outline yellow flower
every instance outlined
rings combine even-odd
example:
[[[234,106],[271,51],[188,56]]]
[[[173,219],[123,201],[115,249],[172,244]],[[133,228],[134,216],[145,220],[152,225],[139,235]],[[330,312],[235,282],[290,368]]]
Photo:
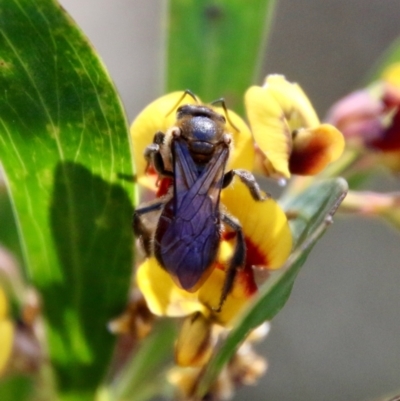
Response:
[[[327,124],[321,124],[309,100],[298,84],[288,82],[283,75],[271,75],[266,77],[263,87],[253,86],[248,89],[245,95],[245,102],[247,114],[255,141],[263,156],[263,163],[268,175],[277,178],[289,179],[291,174],[306,175],[313,175],[318,173],[329,163],[338,159],[344,150],[344,140],[342,135],[334,126]]]
[[[8,314],[8,301],[4,290],[0,285],[0,375],[3,373],[9,361],[11,354],[13,346],[14,334],[14,327],[13,322],[9,319]]]

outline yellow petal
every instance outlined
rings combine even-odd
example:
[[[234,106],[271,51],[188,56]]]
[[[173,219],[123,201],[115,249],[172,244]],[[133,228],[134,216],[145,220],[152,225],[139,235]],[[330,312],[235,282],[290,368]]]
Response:
[[[210,358],[212,353],[211,328],[211,322],[201,313],[198,312],[185,318],[175,345],[175,360],[178,365],[183,366],[204,366]]]
[[[238,272],[231,292],[228,294],[220,312],[215,311],[219,305],[222,292],[226,276],[225,271],[218,268],[215,268],[208,279],[199,290],[199,300],[205,305],[213,311],[212,316],[219,324],[226,326],[230,324],[235,317],[237,317],[240,312],[251,296],[247,290],[247,284],[246,277],[243,277],[244,273],[243,271]]]
[[[133,122],[130,129],[132,141],[134,159],[136,166],[136,172],[139,179],[145,173],[146,163],[143,155],[146,147],[153,142],[153,137],[158,132],[166,133],[167,129],[173,126],[176,120],[176,108],[183,104],[196,104],[196,102],[192,97],[187,95],[182,98],[184,92],[180,91],[168,94],[157,99],[148,105],[137,117]]]
[[[290,173],[288,163],[292,148],[292,132],[296,129],[314,127],[319,125],[319,120],[309,100],[298,84],[288,82],[282,75],[270,75],[266,79],[263,87],[254,86],[249,88],[245,95],[245,100],[246,110],[254,137],[257,144],[266,157],[265,166],[269,175],[279,178],[290,178]]]
[[[344,138],[340,131],[330,124],[323,124],[313,129],[306,129],[298,131],[294,140],[293,150],[290,159],[290,170],[293,174],[306,175],[315,175],[321,171],[330,163],[337,160],[341,155],[344,149],[345,143]]]
[[[285,118],[289,121],[291,129],[308,128],[317,126],[320,123],[317,115],[311,103],[305,93],[297,83],[291,83],[287,81],[283,75],[274,74],[266,77],[263,88],[271,93],[280,105],[284,113]]]
[[[138,286],[140,290],[145,298],[151,312],[157,315],[174,317],[185,316],[198,311],[206,315],[208,313],[205,307],[199,302],[197,293],[191,293],[177,287],[170,276],[157,262],[155,258],[149,258],[139,266],[136,277]]]
[[[245,95],[245,102],[247,115],[250,123],[254,139],[259,148],[266,157],[265,166],[269,175],[273,177],[279,177],[290,178],[290,173],[288,167],[288,160],[292,146],[291,131],[287,121],[284,117],[283,112],[279,104],[271,93],[258,86],[252,86],[247,91]]]
[[[233,143],[232,150],[229,161],[228,160],[227,170],[236,169],[244,169],[253,171],[255,153],[252,134],[248,126],[241,117],[231,110],[229,110],[226,116],[222,107],[211,107],[226,118],[226,131],[232,135]]]
[[[184,368],[182,367],[175,366],[167,371],[167,379],[170,384],[177,390],[178,394],[177,399],[182,400],[188,400],[193,399],[193,394],[198,383],[201,370],[199,367],[186,367]]]
[[[13,348],[14,328],[12,321],[8,319],[8,300],[5,293],[3,288],[0,285],[0,374],[3,372],[8,362]]]
[[[237,179],[233,184],[223,190],[221,198],[229,213],[239,220],[246,238],[248,249],[247,259],[254,265],[263,266],[269,269],[277,269],[283,265],[291,252],[292,244],[292,237],[285,213],[275,201],[271,198],[261,202],[258,202],[253,199],[247,187]],[[263,261],[262,265],[259,261]]]
[[[390,65],[386,68],[382,74],[382,76],[383,80],[391,85],[395,86],[400,89],[400,62],[396,63],[394,63]]]
[[[8,313],[8,300],[4,291],[2,287],[0,285],[0,320],[4,319],[7,317]]]
[[[12,352],[13,345],[14,331],[14,327],[13,323],[9,320],[0,320],[0,376],[7,365]]]

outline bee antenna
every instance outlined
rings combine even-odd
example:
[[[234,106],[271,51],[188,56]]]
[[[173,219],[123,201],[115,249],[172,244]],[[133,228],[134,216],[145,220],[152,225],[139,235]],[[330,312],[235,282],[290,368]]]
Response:
[[[223,109],[227,120],[232,127],[238,132],[240,132],[240,131],[233,123],[229,117],[228,109],[227,109],[224,97],[219,99],[215,100],[212,102],[211,103],[212,106],[219,104],[220,104]]]
[[[197,104],[199,103],[199,99],[197,97],[191,90],[187,89],[186,89],[182,95],[171,110],[167,113],[165,117],[168,117],[172,112],[178,108],[178,106],[183,100],[186,96],[190,96]]]

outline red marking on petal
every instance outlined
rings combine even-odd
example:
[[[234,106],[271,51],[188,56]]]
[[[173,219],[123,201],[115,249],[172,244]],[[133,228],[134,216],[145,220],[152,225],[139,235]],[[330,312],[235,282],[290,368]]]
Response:
[[[268,260],[267,255],[261,251],[259,247],[252,242],[249,238],[245,239],[247,249],[246,256],[246,266],[268,266]]]
[[[173,182],[172,178],[168,177],[164,177],[159,180],[158,185],[156,196],[156,197],[160,197],[166,194],[171,186]]]
[[[224,271],[226,270],[226,266],[224,264],[217,262],[214,263],[214,268]]]
[[[268,266],[268,259],[266,255],[261,251],[259,247],[254,244],[250,239],[246,237],[245,239],[246,249],[246,257],[245,264],[242,270],[239,270],[237,274],[236,279],[240,284],[242,286],[246,296],[250,296],[256,292],[257,292],[257,285],[255,280],[253,266]],[[230,231],[223,233],[223,239],[228,241],[233,239],[237,236],[235,232]],[[215,264],[216,268],[225,269],[226,267],[220,264]]]
[[[229,241],[235,238],[236,238],[236,233],[233,231],[224,231],[222,237],[223,240]]]
[[[321,165],[325,166],[327,157],[326,156],[326,144],[319,140],[312,140],[306,148],[302,148],[301,150],[293,149],[289,161],[289,169],[292,174],[306,175],[315,173],[315,170],[320,170]]]
[[[258,289],[255,281],[254,274],[252,267],[246,263],[246,264],[243,270],[238,271],[236,278],[240,283],[241,284],[246,295],[250,297],[252,295],[257,292]]]

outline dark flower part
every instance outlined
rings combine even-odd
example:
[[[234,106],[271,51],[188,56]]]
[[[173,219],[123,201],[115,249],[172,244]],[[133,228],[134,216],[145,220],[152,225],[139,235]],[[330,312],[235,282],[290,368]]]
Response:
[[[372,87],[365,89],[353,92],[337,102],[329,111],[327,117],[327,121],[338,128],[346,138],[349,143],[351,143],[386,152],[400,150],[400,115],[399,111],[400,101],[400,93],[397,88],[387,83],[380,82]]]
[[[387,116],[387,121],[383,120],[381,135],[377,138],[367,143],[368,146],[384,151],[395,151],[400,150],[400,109],[399,111],[400,103],[400,93],[388,86],[382,98],[382,102],[384,106],[383,117]]]

